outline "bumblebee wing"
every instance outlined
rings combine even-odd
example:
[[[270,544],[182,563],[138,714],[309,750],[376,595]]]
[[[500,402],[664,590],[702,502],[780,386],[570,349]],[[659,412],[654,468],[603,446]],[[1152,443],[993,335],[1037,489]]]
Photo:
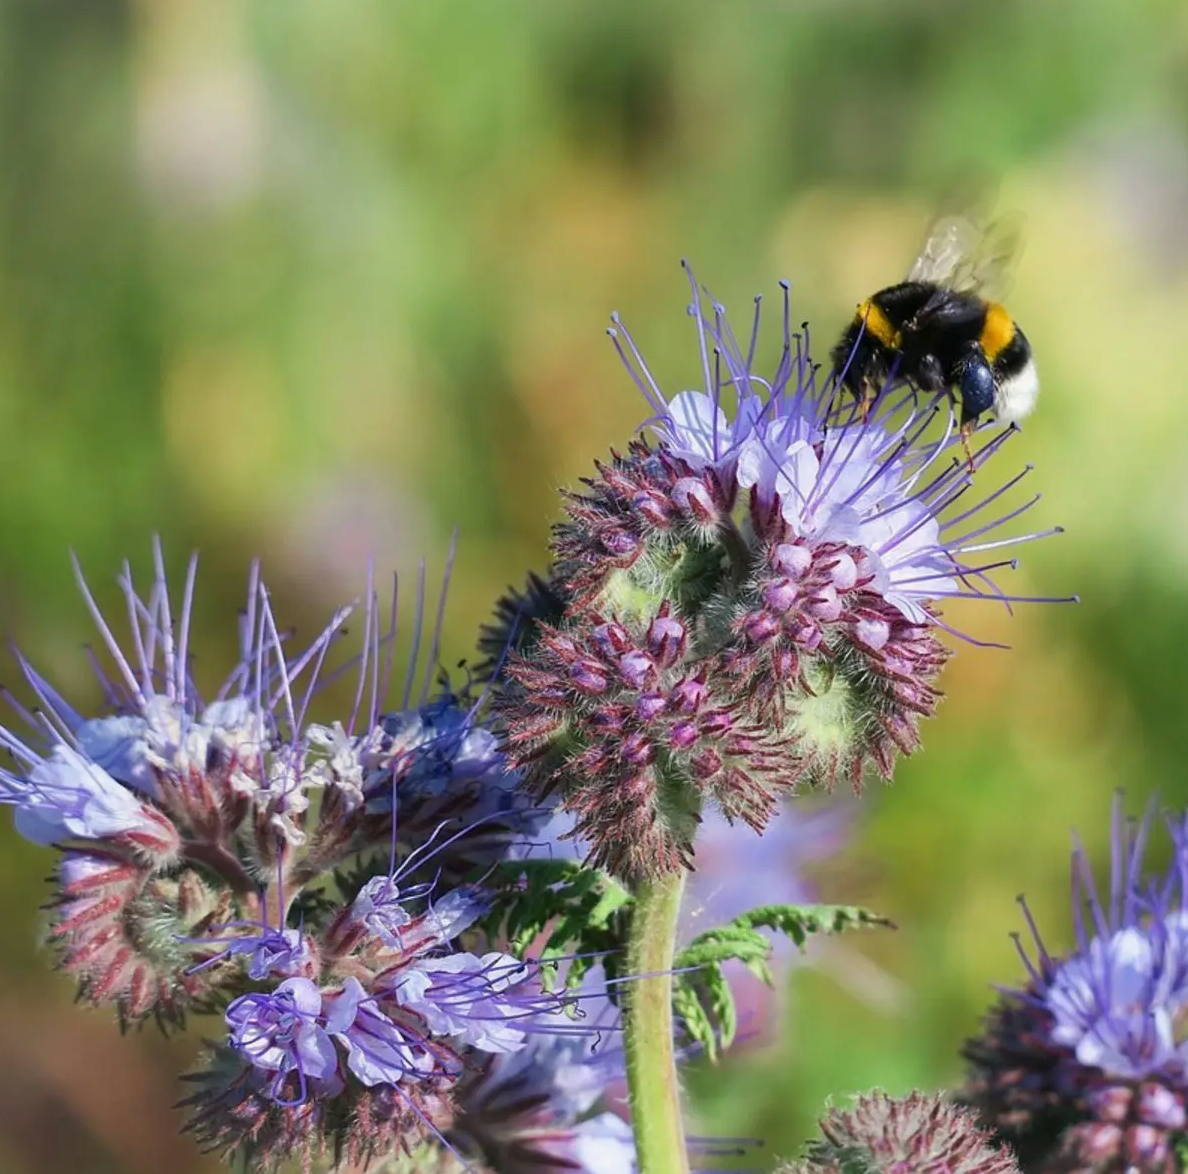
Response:
[[[989,223],[981,233],[974,246],[962,260],[953,273],[953,288],[975,292],[988,300],[997,302],[1003,300],[1009,290],[1014,266],[1023,246],[1025,222],[1021,213],[1009,213]]]
[[[907,275],[907,280],[913,282],[927,282],[954,287],[954,277],[977,247],[981,234],[976,222],[968,216],[945,214],[933,221],[922,249]]]
[[[1015,212],[990,220],[991,201],[988,194],[970,203],[960,212],[946,211],[937,216],[931,224],[924,246],[908,274],[907,280],[929,282],[959,291],[975,292],[989,300],[998,301],[1004,297],[1010,284],[1011,271],[1021,249],[1024,237],[1024,218]]]

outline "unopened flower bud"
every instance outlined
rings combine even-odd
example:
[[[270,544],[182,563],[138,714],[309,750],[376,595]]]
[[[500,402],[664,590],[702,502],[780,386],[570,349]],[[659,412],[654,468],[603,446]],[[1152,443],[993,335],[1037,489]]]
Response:
[[[591,641],[601,654],[610,659],[620,655],[632,647],[631,635],[621,623],[603,623],[595,626],[591,633]]]
[[[642,492],[636,494],[632,499],[632,509],[647,522],[654,527],[663,528],[672,523],[665,499],[657,492]]]
[[[808,547],[798,544],[781,543],[777,545],[773,550],[772,564],[778,572],[792,579],[799,579],[806,573],[812,564],[812,554]]]
[[[885,620],[864,618],[859,620],[854,625],[853,629],[855,641],[872,652],[880,652],[886,645],[890,637],[891,631],[890,624]]]
[[[649,765],[655,759],[655,750],[647,736],[640,732],[633,732],[623,740],[620,750],[621,756],[625,761],[637,766]]]
[[[723,759],[716,751],[707,748],[692,756],[691,764],[695,777],[704,780],[711,779],[721,771],[723,764]]]
[[[807,609],[815,618],[824,623],[832,623],[840,617],[842,610],[842,604],[836,589],[830,584],[817,588],[813,596],[807,603]]]
[[[835,556],[829,570],[833,585],[838,591],[843,592],[851,590],[856,584],[858,580],[858,568],[853,558],[843,551]]]
[[[687,634],[685,626],[671,615],[658,615],[650,624],[647,635],[647,645],[660,668],[669,668],[684,656],[687,643]]]
[[[635,703],[634,710],[637,717],[644,722],[649,722],[653,720],[665,711],[668,705],[668,701],[662,693],[642,693]]]
[[[790,578],[784,577],[766,584],[763,591],[763,600],[767,607],[778,613],[785,613],[794,606],[799,595],[799,588]]]
[[[709,490],[700,479],[689,477],[677,479],[672,490],[673,499],[680,510],[699,525],[707,526],[717,521],[719,510]]]
[[[608,678],[603,669],[597,662],[589,658],[583,658],[570,668],[570,679],[580,691],[590,696],[594,696],[605,692],[609,683]]]
[[[656,675],[656,668],[650,657],[644,652],[640,650],[633,650],[620,657],[618,663],[619,670],[625,680],[632,688],[639,689],[647,688],[654,682]]]
[[[753,644],[761,644],[776,637],[781,632],[781,625],[779,619],[766,610],[761,610],[747,616],[743,625],[746,636]]]
[[[680,682],[669,691],[669,701],[674,709],[684,713],[695,713],[703,706],[709,696],[710,691],[705,681],[693,676]]]

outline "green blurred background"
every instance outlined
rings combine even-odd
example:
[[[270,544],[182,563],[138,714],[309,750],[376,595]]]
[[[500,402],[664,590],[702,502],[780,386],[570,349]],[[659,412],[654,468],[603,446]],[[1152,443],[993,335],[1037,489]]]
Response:
[[[959,627],[1014,645],[1011,653],[963,647],[946,674],[947,704],[926,730],[926,751],[865,799],[860,833],[826,895],[865,901],[899,921],[899,932],[862,941],[868,962],[841,985],[829,967],[797,972],[778,1040],[690,1080],[703,1132],[764,1137],[763,1165],[794,1146],[826,1094],[870,1087],[940,1086],[960,1078],[959,1041],[975,1027],[995,982],[1017,978],[1015,893],[1025,890],[1054,948],[1067,943],[1067,852],[1072,824],[1102,860],[1111,791],[1185,801],[1188,520],[1188,9],[1174,1],[749,0],[741,4],[550,0],[135,0],[0,3],[0,621],[74,701],[95,701],[80,646],[94,637],[66,563],[74,547],[108,606],[121,557],[146,572],[150,534],[164,534],[172,568],[201,548],[197,648],[214,681],[229,661],[247,560],[260,552],[281,615],[307,631],[360,585],[365,557],[408,571],[422,552],[439,571],[453,526],[462,535],[444,659],[463,657],[493,597],[542,559],[557,496],[645,414],[602,329],[619,308],[669,390],[692,385],[697,369],[679,256],[744,320],[754,293],[793,279],[796,316],[814,321],[820,355],[857,300],[905,270],[938,197],[966,174],[1000,176],[1002,205],[1026,211],[1030,233],[1011,304],[1037,351],[1045,388],[1039,411],[998,469],[1035,461],[1036,525],[1064,522],[1069,533],[1027,551],[1018,589],[1082,595],[1080,607],[951,609]],[[71,990],[35,952],[48,855],[13,836],[3,819],[0,872],[7,899],[0,937],[0,1172],[206,1171],[170,1111],[189,1044],[121,1038],[105,1014],[71,1009]]]

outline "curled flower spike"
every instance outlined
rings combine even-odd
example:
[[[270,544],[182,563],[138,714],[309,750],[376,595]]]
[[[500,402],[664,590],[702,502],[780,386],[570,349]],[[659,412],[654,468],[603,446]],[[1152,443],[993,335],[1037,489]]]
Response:
[[[0,728],[0,742],[16,765],[0,772],[0,801],[14,807],[17,830],[35,842],[69,847],[60,870],[61,889],[53,904],[52,935],[65,968],[79,978],[81,993],[95,1003],[112,1003],[125,1021],[154,1016],[164,1025],[180,1025],[188,1008],[207,1006],[228,971],[214,963],[250,951],[253,970],[260,972],[259,943],[220,951],[212,933],[244,917],[257,924],[268,904],[254,877],[282,873],[280,859],[303,841],[309,791],[324,782],[317,762],[308,755],[299,729],[322,661],[349,608],[339,612],[306,651],[289,657],[256,568],[250,573],[247,603],[240,622],[240,660],[217,694],[203,699],[191,676],[190,636],[197,564],[190,560],[180,604],[171,596],[159,542],[153,547],[154,577],[146,596],[138,593],[126,564],[120,581],[132,634],[125,653],[80,573],[78,582],[108,652],[110,670],[92,661],[111,713],[85,718],[17,651],[17,662],[39,708],[29,710],[9,694],[5,697],[31,732],[22,735]],[[294,698],[304,674],[304,695]]]
[[[1113,811],[1111,880],[1108,892],[1099,894],[1083,849],[1077,846],[1072,859],[1073,918],[1077,947],[1064,959],[1049,954],[1024,904],[1024,913],[1034,942],[1032,954],[1020,949],[1030,979],[1022,989],[1007,990],[989,1018],[983,1035],[965,1045],[971,1071],[963,1096],[1015,1147],[1026,1165],[1058,1163],[1067,1170],[1169,1172],[1177,1169],[1173,1146],[1188,1124],[1188,1046],[1179,1027],[1188,1013],[1188,910],[1184,909],[1188,874],[1188,820],[1178,817],[1165,822],[1174,847],[1173,863],[1162,876],[1145,873],[1142,859],[1157,814],[1151,806],[1138,824],[1123,817],[1120,800]]]
[[[934,712],[941,697],[935,682],[948,656],[940,607],[950,598],[975,598],[1010,605],[1026,597],[1005,593],[994,577],[1014,561],[998,552],[1056,533],[1058,529],[1013,535],[1006,527],[1039,500],[1005,511],[998,503],[1028,472],[986,488],[984,467],[1009,441],[1012,428],[994,434],[966,461],[951,420],[946,428],[937,402],[900,383],[885,388],[869,418],[818,379],[805,332],[793,334],[785,285],[782,352],[773,375],[758,373],[759,301],[746,349],[738,345],[721,306],[707,301],[690,277],[704,387],[666,397],[623,324],[615,318],[611,338],[654,414],[644,426],[653,435],[599,465],[580,493],[566,494],[566,519],[554,529],[554,567],[524,596],[499,605],[503,631],[519,606],[533,630],[511,643],[496,702],[513,765],[522,769],[533,795],[552,798],[577,816],[593,860],[632,881],[685,869],[698,820],[707,805],[762,830],[781,794],[845,779],[857,790],[869,765],[889,780],[898,756],[919,747],[918,721]]]
[[[899,1099],[878,1092],[857,1098],[848,1109],[832,1109],[819,1124],[823,1139],[809,1145],[806,1160],[781,1166],[777,1174],[839,1174],[843,1171],[862,1170],[874,1174],[900,1174],[903,1170],[925,1174],[1019,1174],[1019,1167],[1010,1151],[998,1147],[967,1110],[946,1102],[942,1097],[915,1092]]]

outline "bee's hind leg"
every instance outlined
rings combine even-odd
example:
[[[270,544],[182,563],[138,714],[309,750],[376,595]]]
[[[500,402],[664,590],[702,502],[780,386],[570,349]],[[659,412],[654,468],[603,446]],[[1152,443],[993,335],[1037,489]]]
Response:
[[[967,459],[968,469],[971,474],[977,470],[971,444],[971,440],[978,426],[976,417],[963,417],[960,426],[960,440]]]

